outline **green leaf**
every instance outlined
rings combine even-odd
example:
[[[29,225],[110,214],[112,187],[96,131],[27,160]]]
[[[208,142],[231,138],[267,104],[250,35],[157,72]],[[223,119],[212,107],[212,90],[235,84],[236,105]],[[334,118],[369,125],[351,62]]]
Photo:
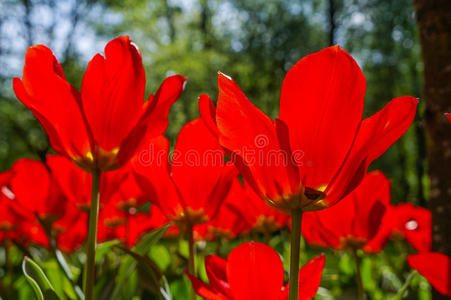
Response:
[[[151,247],[150,252],[150,256],[159,267],[161,270],[165,270],[170,266],[171,262],[171,258],[170,254],[165,246],[158,244]]]
[[[22,266],[23,272],[27,281],[32,288],[38,300],[54,300],[59,298],[55,292],[52,285],[40,267],[34,261],[27,257],[25,257],[23,261]]]
[[[95,259],[95,263],[99,265],[100,261],[107,252],[113,247],[121,243],[117,240],[112,240],[110,241],[109,241],[99,244],[96,249]]]
[[[161,271],[154,261],[148,257],[143,255],[138,254],[124,247],[119,247],[124,251],[135,259],[137,263],[138,276],[143,288],[155,294],[159,294],[161,285],[160,286],[161,279],[163,275]]]
[[[133,256],[128,256],[123,259],[120,268],[119,266],[118,274],[116,278],[116,285],[111,298],[116,299],[119,297],[122,286],[126,283],[129,277],[133,274],[135,270],[137,265],[136,260]],[[135,254],[142,256],[148,253],[151,247],[159,241],[163,235],[166,230],[168,229],[169,225],[164,226],[151,232],[143,237],[139,243],[133,247],[131,251]]]

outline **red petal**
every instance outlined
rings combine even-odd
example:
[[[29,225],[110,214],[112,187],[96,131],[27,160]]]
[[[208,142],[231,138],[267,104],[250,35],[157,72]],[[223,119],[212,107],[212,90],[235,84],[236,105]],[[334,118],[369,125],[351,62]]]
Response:
[[[25,62],[22,81],[18,78],[13,79],[13,86],[17,97],[31,110],[41,123],[49,136],[50,141],[55,150],[60,153],[72,158],[83,156],[90,150],[90,138],[79,103],[79,94],[70,84],[65,81],[61,67],[56,59],[50,49],[42,45],[39,45],[28,48],[25,58]]]
[[[186,78],[179,75],[167,77],[160,87],[155,96],[151,96],[144,106],[145,111],[138,123],[131,133],[123,142],[118,157],[119,164],[125,164],[128,160],[135,152],[143,140],[155,137],[163,134],[167,127],[168,123],[168,114],[171,106],[180,96],[184,88],[186,82]]]
[[[414,255],[410,255],[406,258],[409,264],[413,269],[415,269],[428,280],[433,287],[442,294],[451,297],[451,258],[443,254],[435,252],[430,252],[428,253],[423,253]]]
[[[29,159],[20,159],[13,165],[12,170],[14,174],[10,182],[11,189],[19,203],[30,211],[37,214],[41,217],[44,217],[50,214],[61,216],[64,209],[64,203],[53,203],[51,199],[56,199],[50,194],[51,188],[51,181],[49,172],[45,165],[41,162]]]
[[[205,123],[206,127],[215,135],[218,136],[219,132],[216,123],[216,108],[213,103],[211,99],[207,96],[209,95],[202,94],[199,98],[199,111],[201,118]]]
[[[353,217],[354,211],[349,211],[346,212],[345,216],[340,215],[338,216],[332,213],[324,216],[316,212],[308,212],[303,215],[302,226],[302,232],[303,236],[308,243],[313,246],[326,247],[331,247],[339,249],[341,246],[341,242],[340,237],[343,236],[343,225],[348,226],[350,222],[347,220]],[[328,219],[329,216],[334,217],[333,221]],[[333,227],[338,224],[340,226]],[[329,209],[324,211],[325,212],[329,211]]]
[[[373,238],[379,230],[385,213],[390,203],[390,182],[381,171],[374,171],[367,174],[364,178],[362,182],[349,196],[353,197],[356,208],[356,213],[353,224],[352,235],[356,237],[369,240]]]
[[[399,138],[403,135],[412,122],[415,116],[417,101],[414,97],[404,96],[393,100],[384,107],[381,111],[366,119],[362,123],[350,152],[347,158],[339,171],[326,190],[326,200],[330,206],[338,201],[352,191],[360,183],[364,176],[370,163],[382,154]]]
[[[249,242],[240,245],[230,252],[228,259],[227,271],[229,284],[234,300],[263,299],[278,299],[280,295],[283,284],[284,273],[283,269],[283,265],[278,254],[271,248],[263,244],[253,242]]]
[[[217,137],[212,134],[207,128],[202,120],[198,118],[185,125],[181,130],[178,136],[174,152],[172,163],[172,176],[175,183],[182,196],[186,206],[192,209],[197,210],[203,209],[205,214],[210,218],[215,215],[220,205],[225,198],[232,183],[235,172],[233,166],[227,166],[224,160],[225,154],[218,142]]]
[[[451,124],[451,113],[445,113],[444,115],[448,118],[448,119]]]
[[[313,188],[329,183],[335,173],[341,165],[350,149],[362,117],[365,86],[365,80],[359,67],[352,57],[338,46],[334,46],[305,57],[292,67],[285,77],[282,88],[280,104],[280,119],[286,122],[290,130],[290,142],[292,151],[300,151],[304,154],[300,166],[301,178],[305,178],[304,185]]]
[[[390,225],[391,229],[403,235],[408,243],[414,247],[418,252],[429,252],[431,248],[432,236],[432,213],[427,209],[413,205],[412,203],[402,203],[392,208],[391,221]]]
[[[204,298],[208,300],[233,300],[223,295],[218,291],[215,290],[211,287],[202,281],[188,273],[186,270],[185,272],[191,281],[193,287],[197,294]]]
[[[137,183],[144,193],[152,203],[158,206],[165,216],[171,219],[178,216],[184,210],[184,205],[172,180],[169,173],[168,157],[169,143],[165,137],[161,136],[156,138],[146,140],[138,150],[131,161],[132,169],[134,175]]]
[[[98,54],[90,61],[83,79],[82,88],[82,99],[83,109],[95,141],[104,151],[110,151],[120,146],[122,142],[128,135],[136,124],[141,115],[144,98],[145,76],[140,53],[136,47],[126,35],[110,41],[105,48],[105,58]]]
[[[222,258],[214,255],[210,255],[205,258],[205,267],[206,271],[210,284],[214,289],[231,298],[230,295],[230,290],[229,285],[227,281],[227,261]]]
[[[302,267],[299,273],[299,300],[310,300],[315,296],[318,289],[320,285],[322,274],[323,269],[325,264],[325,258],[324,253],[312,259],[306,264]],[[289,294],[289,283],[284,288],[280,297],[280,300],[288,300]]]
[[[273,159],[280,159],[279,155],[288,154],[282,152],[279,145],[274,124],[269,117],[255,107],[246,97],[235,82],[229,77],[221,73],[218,77],[219,93],[217,105],[216,119],[219,131],[221,132],[220,139],[221,145],[234,153],[232,159],[248,182],[261,194],[271,199],[284,195],[294,193],[291,188],[286,169],[283,163],[277,163]]]

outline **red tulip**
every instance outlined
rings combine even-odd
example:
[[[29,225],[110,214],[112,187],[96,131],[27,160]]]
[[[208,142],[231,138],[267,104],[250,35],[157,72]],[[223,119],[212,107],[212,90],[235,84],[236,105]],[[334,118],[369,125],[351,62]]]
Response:
[[[139,212],[141,208],[148,200],[139,188],[128,167],[124,167],[114,172],[118,173],[120,172],[125,173],[125,178],[116,188],[112,195],[105,203],[104,207],[101,209],[99,218],[100,220],[98,240],[103,241],[117,238],[124,242],[129,247],[133,246],[143,234],[167,224],[170,221],[162,215],[158,208],[152,205],[149,213]],[[123,177],[124,175],[118,175]]]
[[[83,79],[81,94],[65,80],[62,68],[50,49],[42,45],[37,45],[29,48],[26,54],[22,80],[15,78],[13,84],[16,95],[33,113],[47,132],[52,146],[57,152],[69,158],[85,169],[109,170],[124,165],[134,153],[144,135],[157,136],[163,133],[167,126],[167,116],[170,106],[181,94],[186,79],[180,75],[168,77],[163,83],[155,96],[150,96],[148,101],[144,104],[145,75],[140,52],[127,35],[110,41],[105,48],[105,56],[98,54],[90,61]]]
[[[71,253],[75,251],[81,247],[84,243],[87,237],[88,229],[88,214],[79,210],[72,202],[68,202],[64,215],[59,219],[52,224],[53,231],[56,233],[56,244],[57,248],[67,253]]]
[[[171,166],[168,162],[168,153],[169,145],[167,139],[162,137],[152,140],[145,146],[139,150],[132,162],[133,170],[138,184],[145,194],[153,204],[157,205],[168,218],[176,222],[191,226],[207,222],[215,216],[221,204],[226,197],[236,173],[234,167],[224,161],[224,152],[219,145],[216,137],[208,131],[201,119],[195,119],[184,126],[180,132],[176,143]]]
[[[0,201],[0,232],[2,232],[3,238],[7,238],[13,240],[19,244],[27,246],[31,243],[48,247],[48,240],[44,230],[41,225],[37,220],[34,214],[24,208],[17,202],[13,193],[6,185],[1,186]]]
[[[301,209],[305,211],[318,210],[333,205],[352,191],[362,180],[370,163],[379,156],[407,130],[415,116],[417,100],[408,96],[394,99],[376,114],[362,121],[363,103],[365,88],[365,80],[358,65],[348,53],[335,45],[304,58],[291,68],[284,79],[281,94],[279,119],[273,121],[251,103],[233,80],[228,76],[220,73],[218,78],[219,92],[216,113],[213,106],[204,95],[200,100],[200,109],[202,117],[211,131],[219,134],[220,145],[232,152],[232,159],[249,184],[270,206],[286,213],[293,209]]]
[[[390,202],[390,183],[383,173],[378,171],[374,171],[367,174],[358,187],[345,197],[341,202],[326,210],[304,214],[302,227],[304,236],[306,240],[309,244],[340,249],[362,249],[366,251],[380,251],[383,245],[383,242],[378,243],[372,242],[379,231],[382,220]]]
[[[415,269],[428,280],[431,285],[439,292],[444,295],[451,297],[451,257],[447,256],[444,254],[436,252],[428,252],[408,256],[407,260],[410,266]]]
[[[14,195],[17,202],[33,214],[37,215],[42,221],[53,221],[60,217],[64,212],[65,206],[65,202],[58,187],[52,179],[50,172],[46,165],[39,161],[28,159],[19,159],[13,166],[11,170],[13,175],[9,183],[10,188]]]
[[[206,271],[209,281],[209,285],[189,274],[192,284],[198,295],[210,300],[224,300],[231,299],[235,300],[248,299],[277,300],[284,299],[288,299],[288,286],[284,286],[284,274],[283,265],[278,254],[271,248],[264,244],[252,242],[248,242],[240,245],[230,252],[226,261],[219,256],[211,255],[206,257],[205,264]],[[300,284],[299,295],[299,299],[313,299],[320,284],[322,272],[325,262],[325,257],[322,255],[313,259],[304,266],[299,273]]]
[[[243,190],[245,197],[245,201],[241,204],[246,207],[246,217],[254,230],[260,232],[269,234],[281,229],[287,225],[289,218],[290,217],[267,206],[249,185],[245,181]]]
[[[445,115],[448,119],[451,124],[451,113],[445,113]]]
[[[247,211],[244,204],[247,200],[244,196],[243,189],[239,180],[235,178],[229,192],[218,213],[210,222],[197,226],[196,229],[197,234],[207,240],[212,240],[223,237],[230,240],[250,229],[250,225],[247,221],[246,215]]]
[[[77,167],[66,158],[58,155],[49,155],[47,158],[47,164],[51,170],[53,177],[57,182],[64,196],[70,202],[76,205],[81,211],[89,211],[91,200],[92,175],[89,173]],[[103,207],[111,198],[116,191],[117,187],[125,180],[128,175],[128,171],[127,167],[120,168],[122,169],[101,174],[100,191],[100,206]]]
[[[432,236],[432,215],[430,211],[424,208],[416,206],[411,203],[405,203],[395,206],[390,206],[383,221],[378,239],[385,239],[390,236],[399,236],[405,238],[407,242],[419,252],[429,252],[431,248]]]

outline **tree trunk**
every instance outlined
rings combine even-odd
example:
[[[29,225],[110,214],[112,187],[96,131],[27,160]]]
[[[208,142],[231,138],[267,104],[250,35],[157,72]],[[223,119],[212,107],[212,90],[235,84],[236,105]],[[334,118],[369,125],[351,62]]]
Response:
[[[328,3],[328,10],[329,30],[329,45],[331,46],[335,45],[335,36],[336,26],[335,17],[336,9],[334,4],[334,0],[329,0]]]
[[[424,94],[426,103],[425,122],[427,145],[427,155],[430,181],[429,204],[433,217],[433,233],[432,250],[451,256],[451,176],[449,172],[451,168],[451,125],[443,114],[451,111],[451,0],[414,0],[420,35],[420,39],[424,64],[424,75],[425,79]],[[433,299],[450,299],[434,293]]]

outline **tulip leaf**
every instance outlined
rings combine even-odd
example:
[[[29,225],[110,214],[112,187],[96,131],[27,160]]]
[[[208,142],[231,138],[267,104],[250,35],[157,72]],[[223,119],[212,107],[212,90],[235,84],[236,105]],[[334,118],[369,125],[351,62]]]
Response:
[[[25,257],[23,261],[22,266],[23,272],[27,281],[34,291],[35,295],[38,300],[55,300],[59,298],[55,292],[52,285],[41,268],[34,261],[27,257]]]
[[[95,260],[96,264],[99,264],[104,255],[113,247],[121,243],[120,242],[119,240],[112,240],[110,241],[109,241],[99,244],[96,248]]]
[[[135,270],[137,266],[142,263],[137,263],[136,255],[143,256],[145,255],[147,258],[147,253],[149,252],[151,247],[159,241],[165,232],[169,228],[169,224],[162,227],[151,232],[143,237],[137,245],[128,251],[133,252],[133,255],[128,256],[123,259],[118,271],[118,275],[116,277],[116,285],[112,295],[111,299],[117,299],[119,296],[122,287],[127,281],[129,277]],[[143,268],[151,268],[149,264],[148,267],[140,266],[138,272],[142,273],[144,271]],[[119,248],[124,249],[123,246]]]
[[[124,251],[135,259],[137,264],[138,278],[139,276],[140,281],[143,285],[143,288],[157,295],[160,291],[160,283],[163,276],[162,272],[153,260],[146,256],[138,254],[124,247],[119,247]]]

